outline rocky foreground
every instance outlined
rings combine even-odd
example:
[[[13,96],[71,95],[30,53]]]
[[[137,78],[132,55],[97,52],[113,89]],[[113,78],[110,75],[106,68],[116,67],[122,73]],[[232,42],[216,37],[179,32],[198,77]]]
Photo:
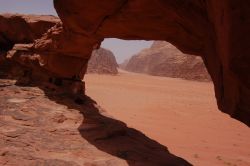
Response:
[[[128,127],[122,122],[109,117],[93,100],[87,97],[82,102],[71,100],[72,96],[69,96],[56,87],[45,85],[38,87],[25,86],[25,87],[16,86],[13,80],[0,79],[0,165],[7,166],[98,166],[121,166],[125,165],[134,166],[185,166],[190,164],[184,160],[171,154],[165,147],[136,130]]]
[[[209,75],[201,58],[197,56],[184,54],[175,47],[169,43],[162,41],[157,41],[149,48],[143,50],[137,54],[131,57],[130,61],[126,61],[121,65],[124,70],[140,73],[144,73],[156,76],[162,76],[176,78],[181,78],[189,80],[202,81],[210,81],[211,79]]]

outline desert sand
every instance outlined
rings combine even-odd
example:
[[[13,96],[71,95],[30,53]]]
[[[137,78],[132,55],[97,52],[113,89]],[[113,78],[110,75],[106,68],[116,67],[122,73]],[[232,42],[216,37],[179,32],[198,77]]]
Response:
[[[120,70],[119,76],[91,74],[85,75],[87,94],[95,100],[113,117],[124,122],[130,127],[132,127],[142,132],[152,139],[167,147],[172,153],[185,159],[194,165],[201,166],[227,165],[236,166],[250,166],[250,131],[248,127],[242,123],[231,118],[226,114],[219,111],[216,105],[212,83],[197,82],[171,78],[144,75],[126,72]]]
[[[59,87],[52,87],[47,84],[32,87],[28,86],[25,87],[17,86],[15,80],[0,79],[0,166],[192,166],[187,161],[171,153],[166,147],[151,139],[139,131],[132,128],[128,128],[125,123],[111,118],[97,103],[87,96],[82,96],[85,102],[77,102],[72,95],[67,94]]]

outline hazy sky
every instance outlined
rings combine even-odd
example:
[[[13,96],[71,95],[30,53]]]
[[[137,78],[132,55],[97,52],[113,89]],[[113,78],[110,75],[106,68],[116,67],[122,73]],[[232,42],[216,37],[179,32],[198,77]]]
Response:
[[[53,6],[53,0],[0,0],[0,12],[2,13],[6,12],[11,13],[16,13],[35,14],[44,14],[57,15],[55,10]],[[152,43],[153,42],[145,41],[127,41],[115,39],[107,39],[102,43],[102,47],[110,49],[115,55],[118,62],[119,63],[120,63],[126,59],[137,53],[144,48],[149,47]]]
[[[129,58],[133,55],[137,53],[143,49],[151,46],[152,42],[153,41],[140,41],[136,40],[132,41],[128,41],[116,39],[105,39],[103,43],[102,42],[102,47],[105,48],[110,49],[114,54],[115,55],[118,62],[119,63],[123,62],[124,60]]]

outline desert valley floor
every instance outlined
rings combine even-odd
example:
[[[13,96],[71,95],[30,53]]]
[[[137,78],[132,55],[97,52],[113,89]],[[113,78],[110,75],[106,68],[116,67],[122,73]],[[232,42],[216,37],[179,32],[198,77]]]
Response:
[[[178,79],[150,76],[119,71],[121,72],[116,76],[108,75],[86,74],[85,78],[88,97],[84,97],[84,101],[78,100],[58,87],[54,87],[50,84],[43,84],[38,87],[34,86],[16,86],[14,80],[0,79],[0,165],[7,166],[192,166],[250,166],[250,131],[247,126],[233,119],[217,110],[213,90],[213,85],[209,83],[189,81]]]
[[[197,82],[171,78],[161,77],[157,77],[120,71],[119,76],[89,74],[85,76],[87,94],[92,98],[113,117],[126,123],[130,127],[134,128],[142,132],[152,139],[167,147],[172,153],[185,159],[194,165],[203,166],[221,165],[236,166],[250,166],[250,131],[247,126],[231,118],[227,115],[220,112],[217,107],[214,95],[212,83],[204,82]]]

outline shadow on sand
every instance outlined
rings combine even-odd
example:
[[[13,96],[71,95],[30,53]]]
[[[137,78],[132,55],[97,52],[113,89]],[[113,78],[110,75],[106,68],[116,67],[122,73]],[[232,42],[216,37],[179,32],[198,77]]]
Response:
[[[100,150],[113,156],[117,157],[126,161],[129,166],[192,166],[187,161],[170,153],[166,147],[151,139],[136,129],[130,128],[124,123],[120,121],[108,116],[105,111],[100,108],[94,100],[87,96],[85,96],[83,101],[77,104],[73,97],[63,93],[54,92],[44,87],[40,87],[45,93],[47,97],[51,100],[55,101],[56,103],[64,105],[71,109],[76,109],[82,114],[83,118],[83,122],[78,128],[79,133],[81,134],[82,138],[86,140]]]

